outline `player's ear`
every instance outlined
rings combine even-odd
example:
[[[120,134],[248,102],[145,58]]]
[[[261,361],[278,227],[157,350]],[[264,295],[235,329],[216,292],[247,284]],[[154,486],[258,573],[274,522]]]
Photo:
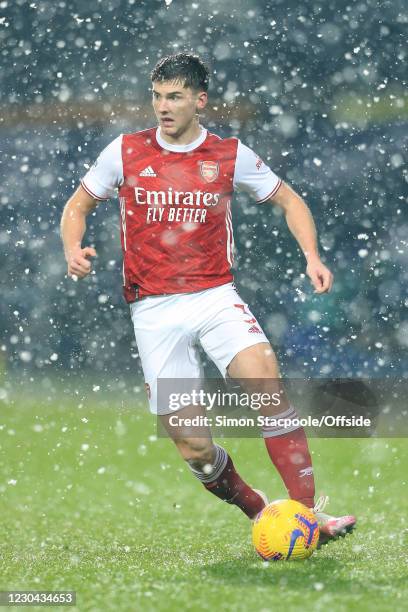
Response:
[[[206,105],[208,100],[208,96],[207,92],[201,91],[199,91],[197,97],[197,110],[201,110],[205,108]]]

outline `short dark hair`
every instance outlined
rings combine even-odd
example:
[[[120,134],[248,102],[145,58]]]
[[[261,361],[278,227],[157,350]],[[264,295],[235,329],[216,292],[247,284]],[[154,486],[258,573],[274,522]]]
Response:
[[[159,61],[151,72],[151,78],[152,82],[163,81],[178,81],[182,82],[184,87],[189,87],[197,91],[200,90],[207,91],[209,82],[209,70],[203,61],[198,55],[181,52],[179,53],[166,56]]]

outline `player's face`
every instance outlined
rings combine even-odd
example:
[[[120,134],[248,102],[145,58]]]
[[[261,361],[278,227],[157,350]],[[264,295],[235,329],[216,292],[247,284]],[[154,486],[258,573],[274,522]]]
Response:
[[[153,83],[153,107],[162,132],[171,138],[176,139],[188,131],[192,126],[196,124],[197,117],[197,113],[205,107],[207,100],[207,96],[206,92],[195,91],[189,87],[184,87],[180,81],[162,81]]]

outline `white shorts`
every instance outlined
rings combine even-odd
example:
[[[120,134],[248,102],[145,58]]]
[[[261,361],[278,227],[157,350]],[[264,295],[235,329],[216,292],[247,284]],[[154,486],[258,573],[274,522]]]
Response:
[[[157,378],[178,379],[201,379],[202,371],[197,347],[199,343],[225,378],[229,365],[234,357],[242,350],[250,346],[268,341],[258,322],[249,309],[239,296],[232,284],[228,283],[221,286],[192,293],[147,297],[130,305],[136,340],[147,387],[151,412],[155,414],[168,414],[172,412],[168,405],[157,406]]]

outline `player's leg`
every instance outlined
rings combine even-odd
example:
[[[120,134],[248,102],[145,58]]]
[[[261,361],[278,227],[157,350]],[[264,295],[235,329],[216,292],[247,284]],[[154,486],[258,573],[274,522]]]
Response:
[[[250,518],[255,517],[265,505],[265,500],[246,483],[242,479],[236,470],[231,458],[224,448],[213,443],[210,430],[206,425],[185,426],[186,419],[192,419],[198,417],[205,417],[205,409],[199,406],[188,406],[174,413],[159,416],[161,422],[194,475],[208,491],[224,501],[237,506]],[[177,415],[177,425],[171,424],[169,419]]]
[[[194,332],[191,313],[201,308],[194,293],[194,304],[191,304],[191,296],[185,295],[148,298],[131,305],[132,320],[148,393],[150,411],[154,414],[159,415],[162,422],[192,472],[203,484],[206,489],[218,497],[241,508],[251,518],[265,505],[264,500],[247,485],[237,473],[230,457],[222,447],[214,445],[208,428],[180,428],[170,424],[170,417],[176,413],[168,404],[165,393],[161,396],[157,383],[158,378],[177,382],[184,392],[188,392],[190,379],[194,388],[194,379],[201,379],[201,369],[197,349],[194,343]],[[199,406],[185,408],[177,413],[192,416],[202,414]]]
[[[214,304],[209,303],[207,307],[207,321],[201,331],[200,340],[204,349],[217,366],[223,375],[228,375],[232,378],[240,380],[248,393],[260,393],[267,392],[271,395],[281,390],[279,369],[275,355],[267,339],[255,317],[230,284],[213,290]],[[288,490],[289,496],[313,508],[315,490],[312,463],[304,430],[300,427],[281,427],[262,430],[268,454],[279,472]],[[279,407],[270,404],[262,407],[262,415],[290,420],[296,416],[294,408],[289,405],[283,392]]]
[[[314,501],[315,488],[312,463],[307,440],[303,427],[294,425],[288,427],[274,427],[264,428],[263,435],[269,456],[282,477],[290,497],[312,508],[315,513],[319,523],[320,534],[319,539],[319,547],[346,535],[354,530],[356,519],[353,515],[335,517],[322,511],[329,498],[321,497],[316,505]],[[276,358],[269,344],[263,343],[243,349],[234,357],[227,369],[229,376],[240,381],[248,392],[266,392],[270,394],[279,391],[282,400],[279,407],[280,413],[272,406],[264,405],[261,409],[263,415],[290,420],[296,417],[296,411],[290,406],[279,381],[279,370]]]
[[[281,476],[290,497],[312,508],[314,504],[315,489],[312,462],[307,440],[303,426],[264,427],[262,433],[269,456]],[[280,400],[279,406],[275,406],[271,403],[263,405],[260,410],[263,416],[273,416],[277,419],[285,419],[288,423],[297,416],[295,410],[289,403],[282,387],[278,365],[276,357],[269,343],[260,343],[241,350],[232,360],[227,369],[228,374],[231,378],[239,380],[244,389],[249,393],[266,393],[270,396],[279,392]]]
[[[213,309],[208,305],[207,325],[203,326],[200,339],[205,350],[218,367],[221,373],[244,381],[249,391],[259,392],[260,388],[269,392],[280,391],[279,370],[276,358],[265,336],[256,320],[231,286],[224,286],[218,295],[217,307]],[[312,465],[306,437],[303,428],[294,424],[288,427],[266,428],[263,433],[269,455],[286,485],[290,496],[312,507],[314,495],[314,482]],[[354,516],[333,517],[324,513],[319,503],[314,508],[320,527],[319,546],[346,534],[354,528],[356,521]],[[280,414],[272,404],[263,408],[263,414],[284,418],[290,421],[297,415],[294,408],[289,405],[283,393],[280,405]],[[245,318],[237,319],[237,313],[240,309]]]

